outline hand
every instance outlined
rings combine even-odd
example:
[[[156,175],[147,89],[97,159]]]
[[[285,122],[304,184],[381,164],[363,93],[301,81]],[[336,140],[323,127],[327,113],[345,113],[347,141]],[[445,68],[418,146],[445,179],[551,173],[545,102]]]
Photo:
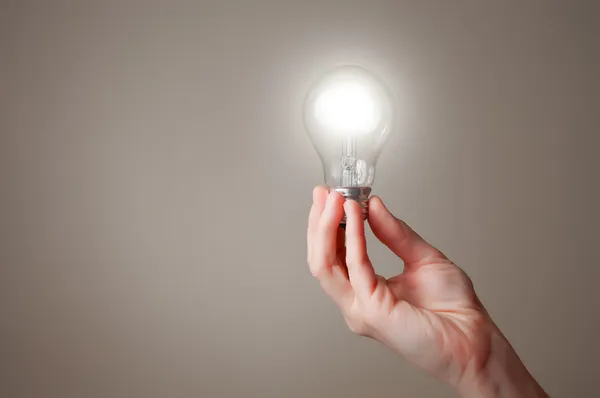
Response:
[[[469,277],[438,250],[429,244],[406,224],[392,215],[378,197],[371,197],[369,204],[369,224],[376,237],[404,261],[404,272],[389,279],[377,275],[368,257],[361,209],[354,200],[345,201],[342,195],[319,186],[314,190],[307,234],[308,260],[311,272],[319,281],[323,289],[339,307],[350,329],[356,333],[379,341],[431,375],[448,383],[465,396],[512,396],[547,396],[529,374],[508,342],[494,324],[476,295]],[[339,226],[345,211],[347,217],[345,233]]]

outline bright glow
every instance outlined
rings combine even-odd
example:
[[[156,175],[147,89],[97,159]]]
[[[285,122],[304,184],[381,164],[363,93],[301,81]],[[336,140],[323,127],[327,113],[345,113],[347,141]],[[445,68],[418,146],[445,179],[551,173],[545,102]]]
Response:
[[[315,114],[316,118],[323,127],[329,131],[347,135],[363,135],[371,133],[377,126],[380,120],[378,105],[366,86],[354,81],[337,81],[328,86],[320,95],[317,99],[315,107]]]

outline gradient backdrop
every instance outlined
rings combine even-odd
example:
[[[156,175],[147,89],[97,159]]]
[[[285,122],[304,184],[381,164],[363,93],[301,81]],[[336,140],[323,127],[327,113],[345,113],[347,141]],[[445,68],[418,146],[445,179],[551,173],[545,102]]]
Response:
[[[598,396],[599,316],[598,302],[599,192],[599,8],[594,1],[161,1],[14,1],[0,4],[0,396],[9,398],[232,397],[451,397],[453,391],[416,370],[373,341],[354,336],[309,273],[305,261],[305,231],[312,187],[323,180],[320,163],[301,125],[301,102],[311,82],[339,63],[360,63],[384,78],[396,97],[400,125],[380,158],[374,190],[388,206],[469,273],[483,301],[533,373],[553,396],[588,397]],[[402,264],[369,234],[369,251],[378,271],[388,277],[401,270]]]

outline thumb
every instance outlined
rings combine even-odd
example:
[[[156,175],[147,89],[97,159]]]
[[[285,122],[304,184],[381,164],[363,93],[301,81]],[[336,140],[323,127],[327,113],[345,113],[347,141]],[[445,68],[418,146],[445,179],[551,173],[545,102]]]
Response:
[[[403,221],[395,217],[386,207],[381,199],[374,195],[369,201],[369,223],[375,236],[393,252],[403,260],[406,268],[414,268],[425,263],[433,261],[446,260],[446,258],[441,252],[426,241]]]

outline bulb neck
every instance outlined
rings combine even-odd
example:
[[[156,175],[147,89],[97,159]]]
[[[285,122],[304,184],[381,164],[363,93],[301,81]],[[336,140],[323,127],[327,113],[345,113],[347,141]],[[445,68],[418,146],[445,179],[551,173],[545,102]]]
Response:
[[[354,200],[358,202],[362,210],[363,216],[363,220],[366,220],[368,217],[368,201],[370,194],[372,190],[370,187],[333,187],[330,189],[339,193],[344,196],[346,200]],[[344,225],[346,224],[346,215],[344,214],[341,224]]]

